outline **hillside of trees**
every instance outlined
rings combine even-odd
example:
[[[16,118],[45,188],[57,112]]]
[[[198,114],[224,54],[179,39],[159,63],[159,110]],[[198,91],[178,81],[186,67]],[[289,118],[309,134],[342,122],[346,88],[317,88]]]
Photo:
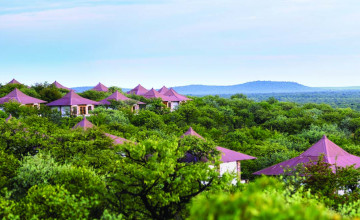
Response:
[[[246,94],[259,93],[289,93],[308,92],[321,91],[324,89],[312,87],[305,86],[295,82],[289,82],[267,81],[252,81],[254,82],[249,82],[241,84],[225,86],[196,85],[180,86],[174,87],[175,90],[179,92],[184,94],[199,95],[218,95],[231,94],[242,93]]]
[[[360,174],[359,170],[352,167],[345,168],[335,174],[320,161],[305,171],[307,175],[274,177],[262,177],[251,175],[256,171],[299,155],[325,135],[349,153],[360,156],[360,112],[350,108],[335,108],[327,104],[283,102],[271,97],[263,101],[254,101],[240,94],[225,98],[217,96],[192,97],[193,101],[181,104],[175,112],[169,112],[158,99],[149,100],[133,95],[129,97],[148,103],[147,108],[136,113],[132,112],[128,103],[114,103],[113,108],[97,107],[88,118],[96,127],[91,129],[72,129],[83,117],[60,117],[59,113],[45,106],[39,109],[22,106],[13,102],[5,104],[0,112],[0,217],[7,219],[205,219],[347,219],[360,216],[360,190],[356,187]],[[231,185],[232,174],[219,177],[215,168],[220,162],[215,146],[220,146],[257,157],[257,160],[243,161],[241,165],[242,178],[250,180],[249,184]],[[0,98],[16,87],[27,94],[50,102],[63,96],[67,92],[46,84],[38,84],[29,88],[21,85],[8,85],[0,88]],[[184,163],[180,160],[189,152],[208,158],[207,162]],[[85,91],[79,95],[95,100],[100,100],[112,93]],[[191,125],[206,141],[193,137],[179,138]],[[116,145],[104,132],[130,140],[122,145]],[[337,189],[344,189],[344,194],[338,194]],[[110,91],[122,90],[113,86]],[[6,121],[10,114],[14,117]]]
[[[342,90],[340,91],[307,92],[285,93],[273,93],[251,94],[247,94],[247,98],[257,101],[265,101],[270,98],[273,97],[278,100],[284,102],[293,102],[302,104],[311,103],[324,104],[328,104],[335,108],[351,108],[360,111],[360,90]],[[229,98],[233,95],[222,95],[223,98]]]

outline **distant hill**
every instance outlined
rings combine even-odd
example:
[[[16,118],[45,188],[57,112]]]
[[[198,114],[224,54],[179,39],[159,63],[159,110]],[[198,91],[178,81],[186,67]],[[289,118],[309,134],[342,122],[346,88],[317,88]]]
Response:
[[[81,93],[85,91],[89,90],[93,88],[93,85],[92,87],[86,86],[82,87],[72,87],[71,89],[75,90],[76,93]]]
[[[226,95],[240,93],[247,94],[251,94],[284,93],[294,93],[317,92],[332,91],[355,90],[360,90],[360,87],[355,86],[353,87],[310,87],[294,82],[268,81],[255,81],[241,84],[225,86],[198,85],[193,85],[181,86],[173,87],[176,91],[182,94],[187,95],[193,95],[197,96],[208,95]],[[87,86],[83,87],[76,87],[72,88],[78,93],[94,88],[92,87]],[[122,88],[123,91],[126,92],[130,90],[129,88]]]
[[[231,94],[242,93],[246,94],[261,93],[288,93],[307,92],[322,91],[321,88],[308,87],[295,82],[287,82],[265,81],[253,81],[255,82],[250,82],[242,84],[227,86],[217,86],[197,85],[193,85],[174,87],[176,91],[183,94],[200,95],[210,94],[212,95],[219,94],[217,95],[227,94]]]

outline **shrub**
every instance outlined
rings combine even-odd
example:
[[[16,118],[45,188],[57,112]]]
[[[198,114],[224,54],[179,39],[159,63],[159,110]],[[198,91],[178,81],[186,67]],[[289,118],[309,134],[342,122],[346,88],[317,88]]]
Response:
[[[201,196],[193,201],[190,211],[190,219],[220,219],[218,220],[227,219],[265,219],[298,219],[300,220],[305,219],[310,220],[329,219],[338,216],[330,211],[320,204],[309,193],[306,198],[300,194],[290,194],[283,188],[283,184],[276,180],[276,179],[264,177],[249,185],[244,191],[233,194],[221,194],[206,196]]]

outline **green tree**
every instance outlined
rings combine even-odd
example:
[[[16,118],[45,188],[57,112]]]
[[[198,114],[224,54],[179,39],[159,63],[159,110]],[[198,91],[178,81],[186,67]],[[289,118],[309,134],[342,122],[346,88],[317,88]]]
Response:
[[[220,180],[218,176],[218,172],[209,165],[217,165],[217,158],[212,155],[214,152],[214,145],[206,142],[199,146],[196,152],[207,158],[209,162],[190,163],[180,162],[193,147],[192,142],[184,142],[180,146],[176,140],[162,140],[148,139],[135,146],[131,144],[119,145],[116,151],[120,152],[118,160],[114,163],[115,169],[109,178],[109,190],[115,197],[112,204],[123,214],[128,218],[133,218],[170,219],[186,215],[186,207],[192,198],[203,192],[208,190],[214,185],[219,184]],[[208,149],[212,149],[209,153]]]
[[[21,218],[26,219],[90,219],[90,214],[89,210],[92,204],[91,200],[81,197],[79,198],[73,195],[62,186],[56,185],[54,186],[50,185],[46,185],[40,186],[34,185],[29,191],[23,202],[20,210],[20,214]]]

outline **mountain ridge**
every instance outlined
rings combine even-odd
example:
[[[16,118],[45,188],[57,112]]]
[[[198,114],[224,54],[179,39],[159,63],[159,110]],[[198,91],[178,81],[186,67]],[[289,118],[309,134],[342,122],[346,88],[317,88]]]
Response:
[[[195,84],[182,86],[178,86],[172,87],[178,92],[185,95],[220,95],[241,93],[246,94],[269,93],[288,93],[311,92],[331,91],[350,90],[360,90],[360,86],[342,87],[312,87],[306,86],[296,82],[286,81],[253,81],[240,84],[230,85],[209,85]],[[71,88],[78,92],[82,92],[90,89],[94,87],[84,86],[86,87],[76,87]],[[131,90],[128,88],[123,88],[124,92]]]

